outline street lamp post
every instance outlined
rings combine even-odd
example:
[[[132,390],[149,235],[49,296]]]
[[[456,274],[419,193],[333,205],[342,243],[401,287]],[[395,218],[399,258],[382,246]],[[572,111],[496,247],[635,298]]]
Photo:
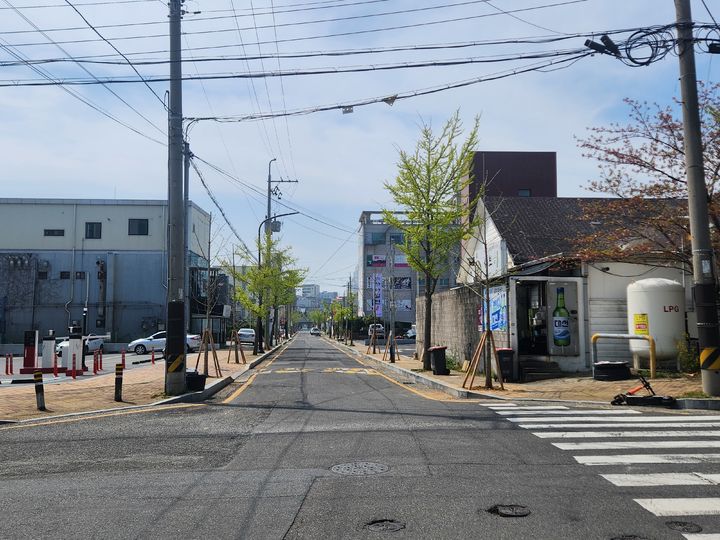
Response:
[[[297,214],[300,212],[291,212],[265,218],[259,225],[257,235],[258,249],[258,255],[257,259],[258,265],[258,270],[260,270],[262,266],[262,258],[261,254],[262,250],[261,239],[261,230],[263,226],[270,221],[279,218]],[[263,341],[261,336],[262,332],[261,320],[263,316],[259,315],[257,318],[256,323],[254,349],[254,354],[263,353]],[[259,312],[262,313],[262,292],[258,292],[258,296]],[[272,230],[268,225],[266,233],[268,239],[270,238]]]

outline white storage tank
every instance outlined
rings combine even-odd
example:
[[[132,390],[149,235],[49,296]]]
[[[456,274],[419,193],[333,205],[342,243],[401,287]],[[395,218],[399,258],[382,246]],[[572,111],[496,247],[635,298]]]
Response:
[[[656,345],[656,356],[658,360],[677,358],[677,342],[684,339],[685,329],[685,291],[681,284],[672,280],[660,278],[652,278],[637,281],[627,285],[628,333],[634,335],[649,335],[654,338]],[[631,352],[643,358],[649,358],[649,342],[635,339],[629,341]]]

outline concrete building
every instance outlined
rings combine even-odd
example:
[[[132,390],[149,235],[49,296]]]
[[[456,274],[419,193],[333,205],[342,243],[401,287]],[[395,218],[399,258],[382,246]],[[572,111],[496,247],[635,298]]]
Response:
[[[302,296],[306,298],[318,298],[320,294],[320,289],[319,285],[315,284],[304,284],[301,286],[302,290]]]
[[[59,335],[66,335],[70,322],[86,319],[86,333],[110,334],[110,342],[125,342],[164,329],[166,315],[167,243],[167,201],[157,200],[0,199],[0,223],[3,233],[0,243],[0,340],[5,343],[22,341],[24,330],[37,329],[43,334],[52,329]],[[196,273],[207,266],[201,247],[207,245],[209,233],[209,214],[191,202],[188,211],[190,283],[201,282]]]
[[[409,265],[405,256],[400,247],[404,241],[402,232],[384,221],[381,211],[363,211],[360,217],[359,265],[357,282],[358,306],[358,314],[362,316],[376,316],[379,320],[390,321],[392,308],[395,312],[395,321],[399,323],[414,324],[416,311],[416,297],[424,293],[424,280]],[[449,263],[449,271],[439,279],[436,290],[446,290],[455,285],[455,277],[457,273],[457,253]]]

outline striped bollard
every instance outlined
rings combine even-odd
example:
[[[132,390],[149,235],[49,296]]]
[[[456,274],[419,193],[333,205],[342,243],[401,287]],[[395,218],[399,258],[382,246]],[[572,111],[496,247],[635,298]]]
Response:
[[[11,352],[8,356],[9,362],[9,371],[10,375],[13,375],[14,373],[13,356]]]
[[[43,377],[41,371],[35,371],[34,373],[35,391],[36,395],[37,409],[41,411],[46,411],[43,382]]]
[[[93,355],[93,374],[96,375],[97,375],[98,371],[98,355],[96,350]]]
[[[98,352],[99,366],[99,370],[102,371],[103,369],[103,350],[101,347]]]
[[[54,377],[58,377],[58,372],[57,357],[57,353],[54,353],[53,358],[53,375]]]
[[[72,362],[71,373],[72,379],[76,379],[76,355],[77,354],[73,353],[72,358]]]
[[[151,364],[154,365],[155,365],[155,353],[154,346],[151,351]]]
[[[123,348],[121,351],[121,362],[123,369],[126,367],[126,360],[125,358],[126,352]]]
[[[122,402],[122,392],[123,370],[123,364],[115,364],[115,391],[114,400],[117,402]]]
[[[5,374],[8,375],[10,374],[9,367],[9,358],[7,354],[5,356]]]

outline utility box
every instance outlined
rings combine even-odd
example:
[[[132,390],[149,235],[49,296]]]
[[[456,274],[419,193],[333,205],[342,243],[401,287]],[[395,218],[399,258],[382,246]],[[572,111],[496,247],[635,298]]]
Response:
[[[519,363],[516,357],[514,349],[509,348],[498,348],[496,351],[502,375],[504,381],[511,382],[517,382],[519,379]]]

